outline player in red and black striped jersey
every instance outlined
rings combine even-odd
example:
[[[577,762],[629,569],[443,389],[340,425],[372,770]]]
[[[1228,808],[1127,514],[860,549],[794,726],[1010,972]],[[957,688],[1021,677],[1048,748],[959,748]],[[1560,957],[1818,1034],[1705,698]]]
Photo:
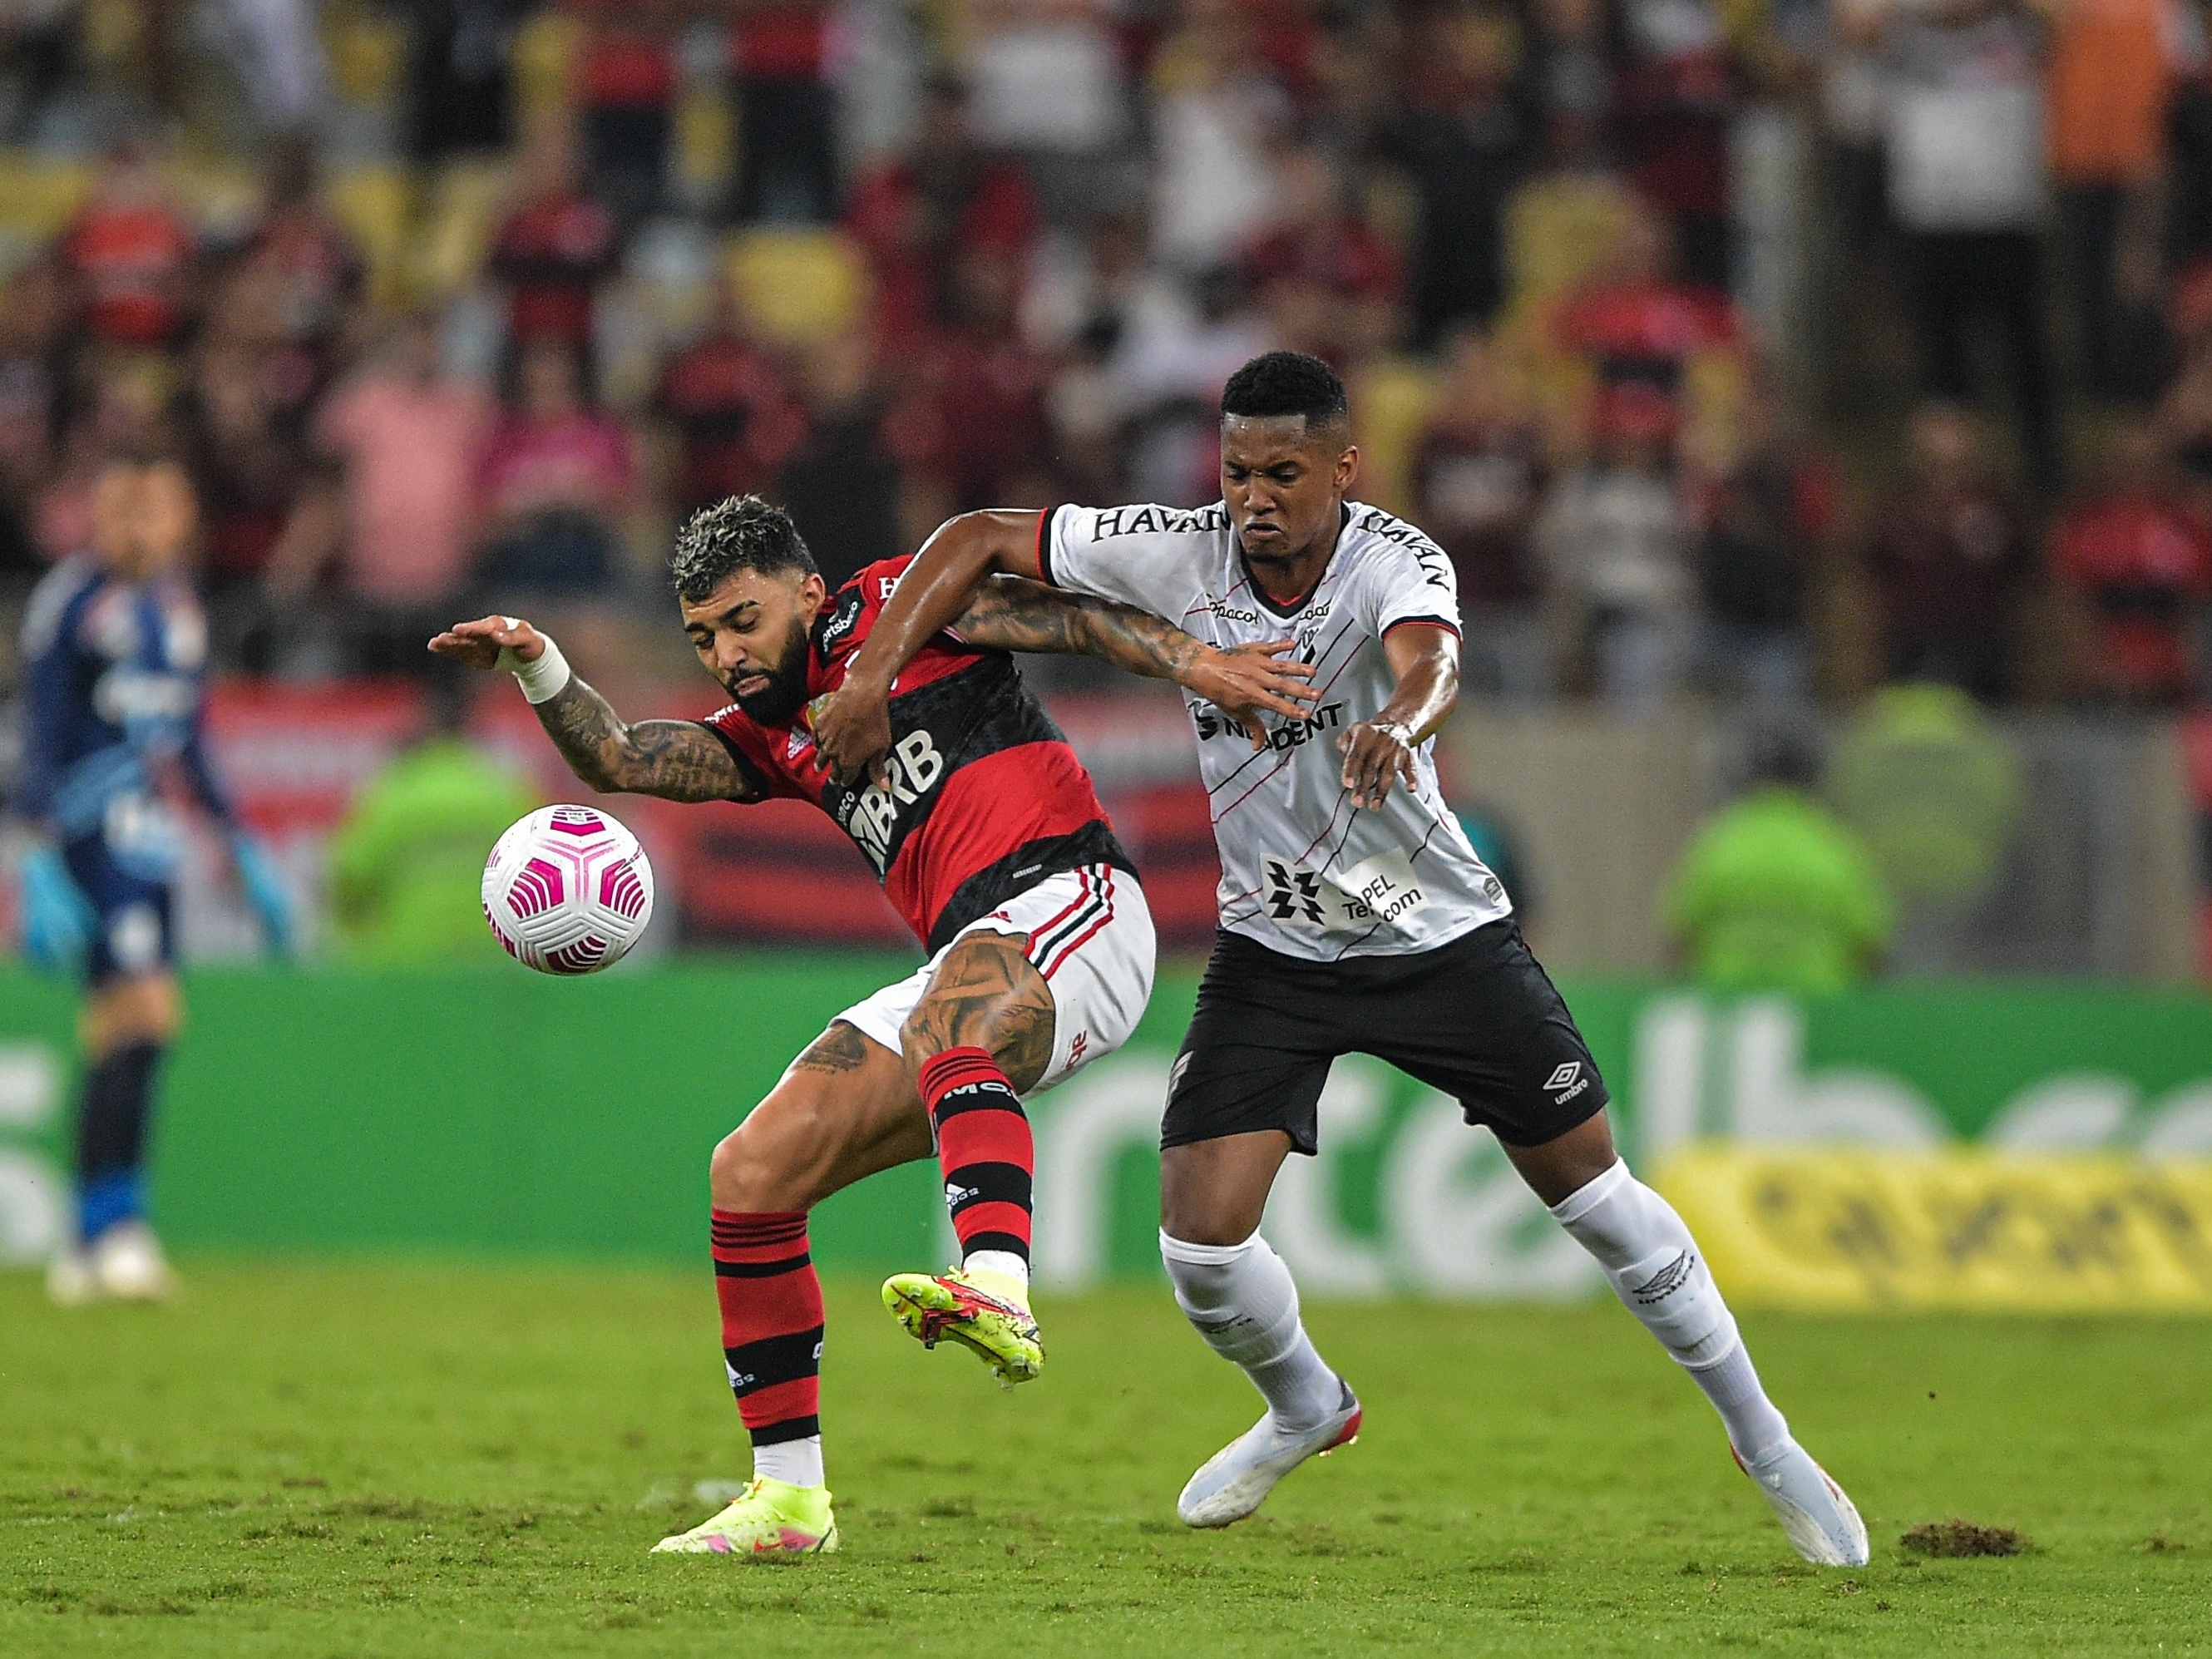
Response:
[[[806,718],[811,704],[837,690],[908,562],[877,563],[832,595],[783,512],[750,496],[698,514],[681,532],[672,562],[684,624],[702,662],[735,701],[707,721],[624,721],[568,667],[554,642],[520,619],[495,616],[459,624],[430,642],[432,650],[478,666],[511,668],[561,752],[587,784],[693,802],[805,799],[833,817],[867,859],[930,957],[920,970],[839,1015],[712,1158],[712,1238],[728,1376],[754,1446],[755,1481],[722,1513],[656,1547],[688,1553],[803,1553],[836,1547],[823,1472],[817,1405],[823,1316],[805,1225],[814,1203],[872,1173],[937,1152],[963,1263],[945,1275],[900,1274],[884,1286],[890,1309],[927,1346],[947,1338],[975,1350],[1008,1384],[1036,1376],[1043,1352],[1026,1294],[1033,1146],[1021,1102],[1124,1042],[1143,1012],[1153,975],[1153,934],[1142,890],[1081,763],[1020,678],[1010,651],[1084,652],[1140,674],[1175,680],[1256,728],[1260,712],[1298,715],[1310,670],[1285,659],[1291,641],[1222,652],[1131,607],[1011,578],[986,585],[950,629],[931,639],[889,688],[892,744],[872,777],[838,778],[818,753]]]

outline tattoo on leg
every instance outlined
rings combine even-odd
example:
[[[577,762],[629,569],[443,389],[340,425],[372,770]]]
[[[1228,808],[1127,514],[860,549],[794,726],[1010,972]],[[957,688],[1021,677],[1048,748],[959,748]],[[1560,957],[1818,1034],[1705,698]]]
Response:
[[[1034,1088],[1049,1066],[1054,1036],[1054,1007],[1048,987],[1024,955],[1025,938],[978,933],[949,954],[905,1026],[908,1061],[955,1047],[976,1046],[989,1051],[1018,1093]]]
[[[834,1022],[793,1062],[794,1068],[836,1073],[859,1070],[867,1059],[867,1040],[849,1023],[841,1020]]]

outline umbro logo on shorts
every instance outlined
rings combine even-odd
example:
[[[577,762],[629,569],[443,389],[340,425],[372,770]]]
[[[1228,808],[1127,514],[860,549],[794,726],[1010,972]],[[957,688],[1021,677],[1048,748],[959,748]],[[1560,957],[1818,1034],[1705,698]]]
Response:
[[[1553,1071],[1543,1086],[1548,1090],[1558,1091],[1571,1087],[1580,1073],[1581,1066],[1579,1061],[1563,1062]]]

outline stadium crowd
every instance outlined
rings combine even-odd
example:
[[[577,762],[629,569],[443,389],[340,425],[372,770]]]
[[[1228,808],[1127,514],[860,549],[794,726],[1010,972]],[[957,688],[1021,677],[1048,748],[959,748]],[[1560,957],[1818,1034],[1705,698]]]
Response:
[[[7,24],[0,196],[0,558],[10,604],[85,538],[88,483],[104,455],[154,447],[186,457],[201,494],[215,656],[225,669],[295,678],[413,671],[432,626],[492,605],[550,617],[580,663],[665,657],[659,549],[691,507],[749,489],[787,503],[831,577],[913,544],[946,514],[993,503],[1213,499],[1214,397],[1231,368],[1273,344],[1316,351],[1352,380],[1370,498],[1419,521],[1458,565],[1474,688],[1516,700],[1589,696],[1630,709],[1698,694],[1787,705],[1904,678],[1947,679],[1990,702],[2074,697],[2173,708],[2203,696],[2212,556],[2212,59],[2197,0],[991,0],[526,4],[518,0],[124,7],[63,3],[20,9]]]

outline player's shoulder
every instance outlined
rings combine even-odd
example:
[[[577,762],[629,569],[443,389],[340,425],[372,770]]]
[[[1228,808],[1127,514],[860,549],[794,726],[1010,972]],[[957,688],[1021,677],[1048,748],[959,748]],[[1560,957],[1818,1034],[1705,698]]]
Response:
[[[1092,548],[1107,554],[1165,541],[1188,544],[1226,544],[1231,528],[1224,503],[1217,502],[1200,507],[1176,507],[1157,503],[1138,503],[1104,507],[1064,506],[1053,511],[1050,528],[1053,537],[1066,546]]]
[[[1427,554],[1443,560],[1447,557],[1431,538],[1417,526],[1383,509],[1362,502],[1346,501],[1348,550],[1369,560],[1384,561],[1396,550],[1411,553],[1417,561]]]
[[[52,569],[35,585],[27,603],[21,630],[21,653],[28,660],[43,655],[53,647],[72,611],[100,585],[103,572],[90,560],[80,556],[64,560]]]

